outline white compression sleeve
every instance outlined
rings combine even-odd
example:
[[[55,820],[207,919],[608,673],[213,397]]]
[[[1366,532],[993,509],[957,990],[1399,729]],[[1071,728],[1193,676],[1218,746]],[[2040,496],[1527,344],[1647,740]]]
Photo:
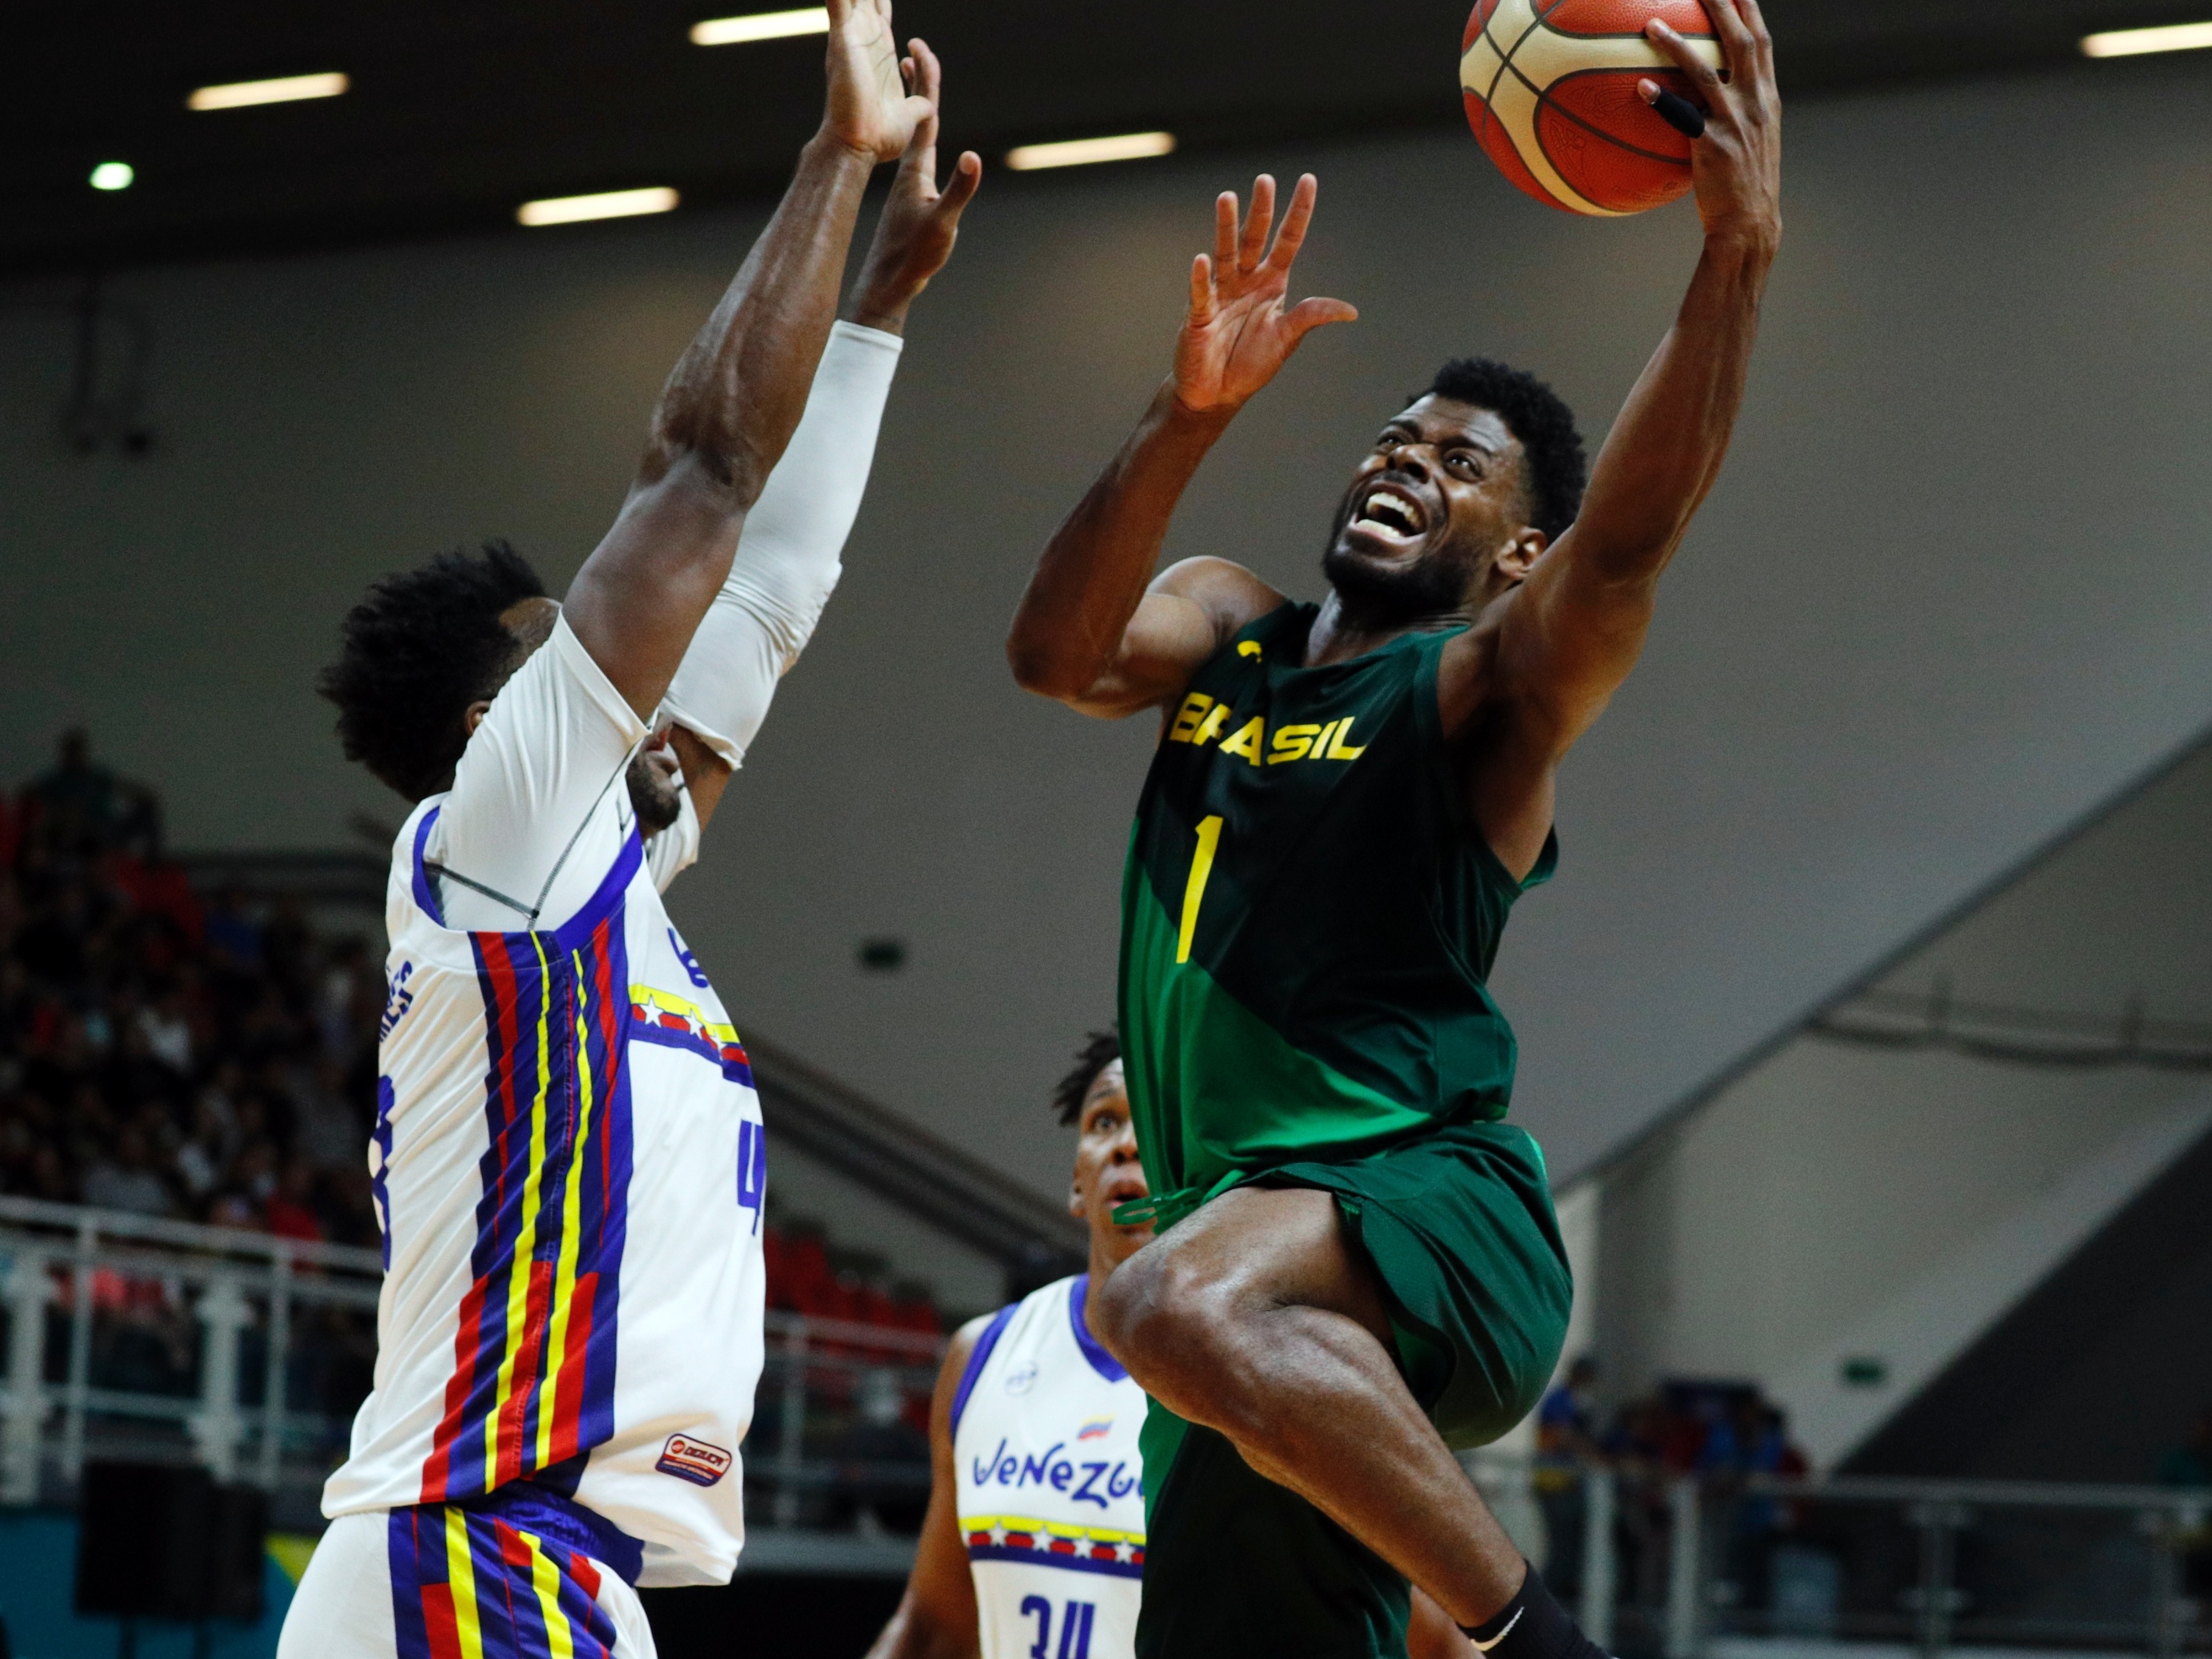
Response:
[[[903,343],[896,337],[841,321],[836,325],[815,378],[804,417],[746,520],[727,580],[698,629],[661,705],[664,718],[690,731],[732,768],[738,766],[765,717],[778,679],[798,660],[842,571],[839,557],[858,514],[872,461],[882,416]]]

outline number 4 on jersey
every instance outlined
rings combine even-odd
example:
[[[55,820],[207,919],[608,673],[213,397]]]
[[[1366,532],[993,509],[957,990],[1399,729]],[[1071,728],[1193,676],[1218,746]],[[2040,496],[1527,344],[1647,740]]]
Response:
[[[1060,1645],[1056,1655],[1049,1648],[1053,1619],[1052,1604],[1044,1597],[1033,1595],[1024,1599],[1020,1607],[1022,1616],[1036,1620],[1037,1638],[1030,1650],[1030,1659],[1088,1659],[1096,1609],[1094,1603],[1069,1601],[1061,1616]]]

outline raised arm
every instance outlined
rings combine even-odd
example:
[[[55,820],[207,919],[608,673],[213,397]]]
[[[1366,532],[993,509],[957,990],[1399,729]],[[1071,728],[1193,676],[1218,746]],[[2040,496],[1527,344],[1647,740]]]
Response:
[[[832,0],[823,124],[806,146],[781,204],[718,307],[671,374],[653,416],[647,447],[618,520],[579,573],[565,601],[570,627],[628,703],[649,720],[728,570],[743,522],[799,422],[830,327],[858,206],[872,167],[903,152],[928,103],[906,94],[892,36],[890,0]]]
[[[981,161],[972,151],[960,155],[949,184],[939,190],[935,170],[942,70],[927,44],[911,42],[915,89],[933,106],[915,130],[847,307],[848,319],[835,329],[815,376],[805,414],[747,520],[726,579],[690,642],[661,707],[672,747],[702,829],[767,714],[780,678],[796,665],[842,573],[840,557],[861,506],[911,302],[951,258],[963,212],[981,184]]]
[[[870,1650],[866,1659],[975,1659],[981,1650],[976,1600],[957,1512],[957,1480],[953,1452],[952,1405],[974,1346],[988,1321],[979,1318],[963,1328],[950,1345],[936,1385],[931,1413],[932,1490],[908,1586],[899,1606]]]
[[[1170,699],[1228,635],[1281,601],[1280,596],[1242,568],[1220,560],[1191,560],[1152,580],[1175,507],[1205,456],[1246,401],[1271,380],[1312,329],[1358,316],[1348,304],[1319,297],[1286,307],[1289,276],[1310,222],[1318,185],[1311,175],[1303,177],[1271,250],[1275,182],[1264,174],[1255,182],[1251,214],[1239,228],[1239,202],[1233,192],[1218,198],[1216,251],[1194,261],[1189,310],[1179,334],[1174,368],[1132,437],[1048,544],[1018,609],[1007,646],[1010,664],[1022,688],[1103,718],[1118,718]]]
[[[1656,583],[1719,473],[1742,398],[1767,276],[1779,244],[1780,117],[1771,39],[1756,0],[1707,0],[1730,68],[1727,80],[1704,65],[1668,26],[1653,21],[1647,33],[1691,77],[1708,114],[1705,134],[1692,144],[1693,182],[1705,234],[1703,252],[1675,322],[1634,388],[1596,459],[1578,520],[1538,561],[1507,605],[1482,704],[1504,711],[1502,723],[1469,706],[1463,714],[1494,733],[1474,785],[1476,815],[1509,866],[1532,865],[1551,823],[1550,769],[1597,717],[1638,658],[1648,630]],[[1480,630],[1467,638],[1468,654],[1480,651]],[[1526,859],[1511,856],[1507,843],[1522,843]],[[1660,89],[1643,82],[1648,102]]]

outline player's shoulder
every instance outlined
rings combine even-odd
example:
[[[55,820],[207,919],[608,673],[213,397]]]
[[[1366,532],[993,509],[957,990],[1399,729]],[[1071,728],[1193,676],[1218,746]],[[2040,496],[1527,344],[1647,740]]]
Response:
[[[957,1328],[948,1344],[948,1358],[956,1354],[963,1356],[972,1352],[994,1325],[1000,1320],[1006,1310],[1002,1309],[976,1316]]]
[[[416,803],[393,837],[390,853],[386,892],[386,928],[388,938],[398,939],[418,911],[435,919],[438,908],[431,894],[427,864],[435,857],[431,843],[447,795],[441,791]]]
[[[1150,586],[1151,592],[1187,599],[1206,613],[1220,638],[1225,639],[1285,604],[1287,597],[1247,568],[1228,559],[1200,556],[1176,562],[1161,572]]]
[[[951,1340],[947,1360],[957,1353],[980,1370],[1018,1324],[1026,1332],[1035,1332],[1038,1316],[1048,1318],[1066,1309],[1077,1274],[1049,1283],[963,1325]]]

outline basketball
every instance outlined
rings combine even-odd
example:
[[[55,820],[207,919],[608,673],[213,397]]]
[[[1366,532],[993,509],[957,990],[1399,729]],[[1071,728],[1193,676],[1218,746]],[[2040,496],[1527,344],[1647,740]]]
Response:
[[[1692,142],[1642,100],[1637,83],[1646,78],[1688,98],[1689,79],[1644,36],[1644,25],[1655,17],[1675,28],[1717,70],[1724,61],[1710,17],[1696,0],[1478,0],[1463,37],[1461,78],[1469,123],[1486,150],[1509,179],[1535,198],[1569,211],[1598,216],[1623,216],[1663,205],[1690,190]]]

